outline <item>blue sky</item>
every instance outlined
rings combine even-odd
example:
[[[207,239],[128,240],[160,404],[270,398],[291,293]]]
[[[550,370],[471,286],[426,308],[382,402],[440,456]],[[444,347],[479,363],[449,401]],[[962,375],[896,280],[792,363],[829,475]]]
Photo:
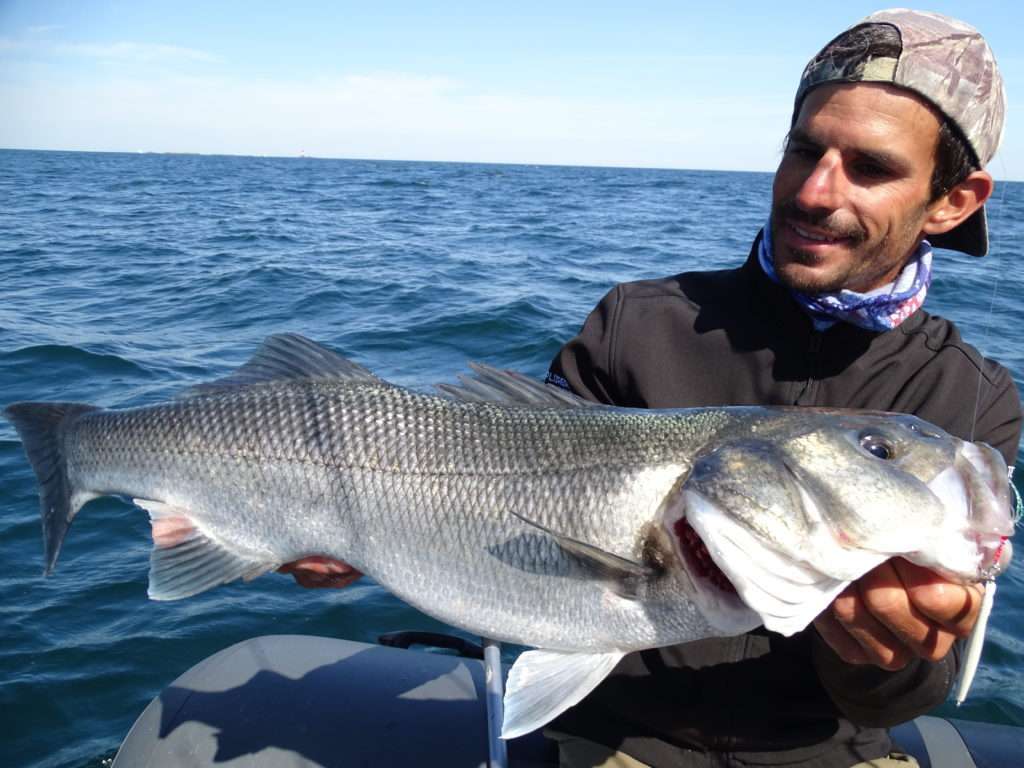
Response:
[[[282,155],[759,170],[774,169],[798,77],[807,59],[835,34],[882,5],[863,3],[634,2],[461,3],[365,2],[161,2],[0,0],[0,147]],[[939,3],[928,8],[961,17],[984,31],[994,49],[1006,82],[1010,105],[1003,147],[989,168],[997,178],[1024,180],[1024,12],[1014,3]]]

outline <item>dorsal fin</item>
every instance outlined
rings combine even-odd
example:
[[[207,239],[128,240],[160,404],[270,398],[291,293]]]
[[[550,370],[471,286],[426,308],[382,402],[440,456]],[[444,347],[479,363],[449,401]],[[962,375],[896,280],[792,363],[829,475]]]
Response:
[[[235,389],[239,387],[279,381],[338,379],[367,383],[384,383],[381,379],[364,367],[301,335],[288,333],[268,336],[251,359],[226,377],[190,387],[182,393],[182,397],[211,394]]]
[[[497,369],[482,363],[469,363],[474,375],[458,374],[459,384],[438,384],[436,388],[446,395],[464,402],[496,402],[511,405],[563,408],[592,407],[602,405],[585,400],[566,390],[537,381],[517,372]]]

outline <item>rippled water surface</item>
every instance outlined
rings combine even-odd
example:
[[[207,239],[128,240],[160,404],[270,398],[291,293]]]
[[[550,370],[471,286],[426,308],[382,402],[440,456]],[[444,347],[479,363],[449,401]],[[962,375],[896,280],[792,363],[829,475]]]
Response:
[[[186,385],[222,375],[245,360],[265,335],[290,329],[322,341],[397,383],[421,386],[452,378],[474,359],[538,375],[600,297],[616,281],[739,264],[767,213],[771,178],[766,174],[259,158],[0,151],[0,404],[25,399],[85,401],[109,407],[158,402]],[[371,641],[384,631],[437,626],[366,580],[347,590],[302,591],[281,575],[223,587],[189,600],[162,604],[146,600],[149,536],[146,515],[114,499],[93,502],[76,521],[55,575],[43,581],[36,486],[12,427],[0,422],[0,735],[5,765],[97,767],[113,750],[149,699],[189,666],[235,641],[270,632],[319,634]],[[983,260],[942,252],[927,307],[960,323],[968,339],[1011,369],[1020,387],[1024,373],[1024,283],[1018,244],[1024,239],[1024,184],[1001,184],[990,210],[995,253]],[[980,676],[971,698],[957,716],[1024,725],[1024,568],[1019,557],[1003,580]]]

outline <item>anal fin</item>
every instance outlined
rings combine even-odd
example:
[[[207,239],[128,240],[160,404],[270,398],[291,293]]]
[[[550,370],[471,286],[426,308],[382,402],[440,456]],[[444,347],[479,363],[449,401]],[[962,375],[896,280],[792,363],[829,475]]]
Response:
[[[206,535],[196,527],[189,510],[153,500],[133,499],[134,503],[146,510],[150,515],[153,531],[154,546],[151,550],[148,595],[153,600],[167,601],[185,598],[240,578],[249,580],[280,565],[240,553]]]
[[[509,672],[504,700],[504,718],[501,739],[515,738],[538,729],[581,700],[603,681],[626,653],[621,651],[594,653],[564,652],[544,650],[529,650],[520,655]]]

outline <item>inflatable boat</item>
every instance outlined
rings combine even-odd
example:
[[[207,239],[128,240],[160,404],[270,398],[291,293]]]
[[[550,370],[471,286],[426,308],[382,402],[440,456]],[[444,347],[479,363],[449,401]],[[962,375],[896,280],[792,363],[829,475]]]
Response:
[[[352,766],[444,766],[456,768],[558,768],[557,749],[538,732],[507,742],[507,754],[495,755],[494,711],[484,704],[501,684],[486,672],[501,667],[492,654],[485,665],[483,649],[461,638],[410,632],[381,637],[381,645],[318,637],[283,635],[259,637],[238,643],[196,664],[151,701],[132,727],[113,762],[112,768],[338,768]],[[926,768],[992,768],[1024,765],[1024,728],[986,723],[922,717],[893,729],[893,740]],[[431,647],[430,652],[410,648],[420,645]]]

